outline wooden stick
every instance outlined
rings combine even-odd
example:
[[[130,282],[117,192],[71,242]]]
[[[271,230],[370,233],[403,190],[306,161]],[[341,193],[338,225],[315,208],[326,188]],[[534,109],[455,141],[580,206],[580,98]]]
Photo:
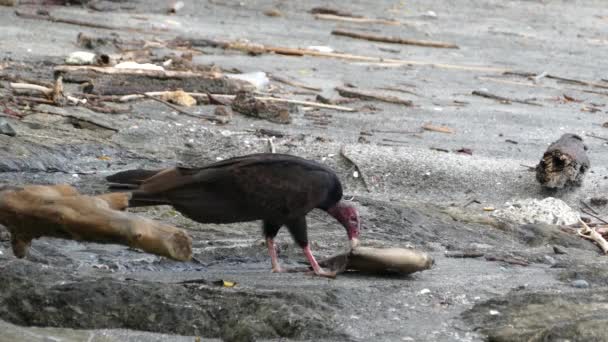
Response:
[[[429,124],[425,124],[421,127],[425,130],[443,133],[447,133],[449,134],[454,133],[454,130],[448,127],[444,126],[436,126]]]
[[[202,114],[194,114],[184,110],[168,102],[157,97],[152,96],[145,93],[140,94],[145,97],[163,104],[175,110],[180,113],[191,117],[198,118],[206,119],[207,120],[217,122],[221,122],[223,123],[224,121],[213,116]]]
[[[9,187],[0,190],[0,222],[7,227],[11,234],[12,247],[15,255],[20,258],[24,257],[32,240],[44,236],[101,243],[112,243],[126,245],[152,253],[183,261],[191,260],[192,254],[191,238],[182,230],[128,213],[120,211],[126,209],[130,197],[130,193],[111,193],[95,197],[80,195],[75,189],[68,185],[45,186],[34,185],[21,188]]]
[[[395,59],[357,55],[332,52],[322,52],[317,50],[271,46],[250,43],[217,41],[206,39],[201,40],[191,40],[193,46],[197,43],[206,45],[217,46],[226,49],[237,50],[249,53],[273,53],[292,56],[307,56],[342,59],[347,60],[369,62],[386,63],[400,65],[410,65],[429,66],[438,68],[469,71],[473,71],[497,73],[505,73],[509,69],[502,68],[479,66],[460,65],[454,64],[438,63],[423,61]]]
[[[400,104],[408,106],[412,106],[413,102],[410,100],[400,98],[395,96],[387,95],[382,95],[371,91],[352,88],[340,87],[335,87],[336,91],[343,97],[356,98],[367,100],[376,100],[391,103]]]
[[[342,106],[325,104],[321,103],[301,100],[280,98],[263,96],[255,96],[256,100],[279,102],[296,104],[313,107],[337,110],[339,111],[352,112],[356,111],[356,109]],[[142,98],[148,96],[157,97],[165,94],[168,92],[147,92],[146,95],[138,94],[125,95],[119,98],[119,102],[126,102]],[[210,95],[219,99],[233,100],[236,96],[227,94],[214,94],[196,93],[188,92],[188,94],[196,98],[203,97],[208,100]]]
[[[335,29],[330,33],[333,35],[343,36],[358,39],[395,44],[412,45],[425,47],[444,48],[448,48],[459,49],[458,45],[450,43],[443,42],[429,41],[409,39],[405,39],[396,37],[392,37],[382,36],[358,32],[348,31]]]
[[[474,95],[491,99],[497,100],[501,102],[511,103],[512,102],[519,103],[536,106],[542,106],[542,104],[541,104],[526,100],[522,100],[509,98],[493,94],[490,93],[485,91],[484,91],[477,90],[472,92],[472,95]]]
[[[331,14],[324,14],[318,13],[320,14],[314,14],[315,19],[326,20],[347,22],[351,23],[364,24],[381,24],[385,25],[398,26],[402,24],[398,21],[381,19],[368,18],[362,17],[357,17],[343,16]]]
[[[9,83],[10,87],[14,90],[25,90],[36,91],[41,93],[48,97],[49,96],[53,93],[53,89],[38,85],[34,84],[22,83]]]

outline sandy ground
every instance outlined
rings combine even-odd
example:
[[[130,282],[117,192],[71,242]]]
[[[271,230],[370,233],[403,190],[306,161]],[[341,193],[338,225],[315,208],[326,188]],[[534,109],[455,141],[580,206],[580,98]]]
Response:
[[[606,73],[604,67],[608,13],[602,1],[509,1],[431,2],[359,1],[341,5],[317,1],[187,1],[178,15],[166,15],[164,2],[99,2],[112,11],[101,12],[79,7],[46,7],[54,16],[140,29],[146,32],[97,29],[16,17],[13,8],[0,6],[0,71],[51,81],[53,67],[75,50],[77,33],[161,41],[178,37],[223,39],[290,47],[325,45],[344,53],[413,61],[408,65],[347,61],[339,59],[269,55],[254,56],[204,46],[193,61],[246,72],[261,71],[321,88],[323,97],[338,98],[334,88],[347,84],[413,100],[413,107],[374,101],[356,101],[344,105],[359,109],[352,113],[322,110],[331,123],[319,127],[301,110],[287,126],[237,115],[228,125],[219,126],[181,115],[154,101],[136,101],[127,115],[93,114],[120,129],[115,133],[76,128],[61,117],[34,113],[19,121],[7,119],[18,133],[14,138],[0,135],[0,181],[13,184],[69,182],[88,194],[105,190],[104,176],[126,168],[167,166],[177,163],[195,165],[249,152],[267,150],[267,140],[251,133],[258,128],[281,130],[287,137],[275,139],[278,151],[320,160],[336,169],[344,183],[346,194],[359,204],[364,221],[365,243],[378,246],[412,246],[431,253],[436,260],[435,268],[407,277],[373,277],[348,274],[331,281],[294,274],[272,274],[257,223],[222,226],[196,224],[163,207],[135,211],[194,231],[196,257],[204,263],[180,265],[119,247],[44,239],[34,242],[34,257],[15,263],[7,242],[0,244],[0,261],[15,268],[4,275],[16,283],[21,269],[52,268],[58,275],[47,279],[40,298],[51,296],[62,275],[71,274],[75,283],[110,277],[121,290],[131,278],[162,293],[154,284],[166,284],[168,298],[182,292],[172,281],[190,279],[237,280],[240,295],[266,310],[291,317],[273,327],[270,314],[243,307],[229,320],[206,318],[220,329],[173,326],[169,317],[145,325],[104,317],[104,310],[84,308],[83,315],[99,319],[85,320],[65,308],[82,305],[78,300],[43,304],[63,313],[56,319],[27,312],[17,285],[5,287],[0,317],[15,324],[83,329],[129,329],[177,335],[232,338],[267,338],[405,341],[478,341],[492,335],[510,340],[529,338],[540,328],[560,325],[549,320],[530,329],[532,335],[500,335],[511,321],[489,321],[463,311],[491,317],[484,303],[520,292],[554,294],[580,291],[582,298],[605,284],[608,278],[584,276],[594,289],[573,289],[569,283],[592,264],[602,276],[607,270],[595,247],[573,236],[559,237],[543,231],[516,227],[503,230],[475,222],[483,207],[501,207],[509,199],[557,196],[577,210],[581,201],[604,194],[608,175],[604,141],[587,135],[606,136]],[[535,166],[548,144],[566,132],[580,134],[588,146],[591,169],[582,186],[569,192],[545,193],[525,166]],[[312,213],[310,234],[317,254],[327,256],[344,247],[344,232],[320,212]],[[458,44],[459,49],[440,49],[372,42],[329,35],[336,28]],[[372,18],[391,18],[403,24],[396,26],[315,20],[308,10],[322,4]],[[518,256],[531,263],[525,267],[483,259],[445,258],[445,250],[479,249],[487,254]],[[73,336],[101,336],[101,331],[23,330],[14,326],[10,330],[31,340],[43,340],[46,333],[66,341]],[[284,231],[280,235],[283,262],[294,265],[305,260]],[[507,70],[546,74],[598,83],[594,87],[545,77],[536,81],[502,73]],[[230,289],[212,289],[215,297],[200,307],[224,315],[218,306],[231,300]],[[475,89],[541,104],[506,103],[471,95]],[[273,81],[275,93],[313,101],[316,95],[293,95],[298,89]],[[370,189],[353,176],[354,167],[338,154],[342,146],[358,165]],[[451,134],[419,130],[425,124],[451,127]],[[553,255],[552,245],[567,246],[568,255]],[[191,112],[211,114],[215,106],[196,106]],[[275,293],[280,299],[258,302],[257,298],[267,292]],[[262,12],[275,8],[283,15],[269,18]],[[125,302],[142,295],[134,290],[125,296]],[[368,143],[358,142],[362,131],[369,132]],[[243,333],[236,337],[228,333],[236,325]],[[471,148],[473,155],[454,153],[461,148]],[[174,319],[190,322],[196,318],[178,315]],[[446,208],[456,208],[460,215],[446,214]],[[182,296],[196,303],[196,292]],[[290,308],[292,293],[299,304]],[[109,339],[122,340],[118,331]],[[386,133],[387,129],[414,133]],[[160,302],[153,310],[167,310]],[[17,10],[35,9],[22,4]],[[463,208],[472,199],[480,201]],[[607,209],[596,208],[601,216]]]

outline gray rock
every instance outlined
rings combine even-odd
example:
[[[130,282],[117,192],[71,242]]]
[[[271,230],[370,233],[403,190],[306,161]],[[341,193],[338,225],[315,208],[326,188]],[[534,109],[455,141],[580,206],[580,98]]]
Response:
[[[604,341],[608,340],[608,329],[604,329],[608,321],[604,307],[608,304],[608,290],[604,289],[595,291],[588,295],[581,295],[579,291],[566,293],[544,292],[514,291],[504,296],[496,298],[477,304],[471,309],[464,312],[462,316],[472,327],[485,336],[487,341]],[[500,312],[500,315],[493,315],[489,312]]]
[[[576,288],[588,288],[590,285],[586,280],[582,279],[576,279],[578,280],[574,280],[570,283],[571,285],[572,286]]]
[[[0,134],[2,134],[14,137],[15,135],[16,137],[16,132],[8,122],[4,119],[0,118]]]

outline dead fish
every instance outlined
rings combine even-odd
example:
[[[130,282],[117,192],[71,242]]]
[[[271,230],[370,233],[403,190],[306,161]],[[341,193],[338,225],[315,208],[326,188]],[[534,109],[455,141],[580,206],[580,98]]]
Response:
[[[412,249],[400,248],[384,248],[362,247],[357,247],[348,253],[344,253],[336,255],[324,260],[320,263],[323,267],[327,267],[339,273],[349,270],[359,271],[369,273],[391,273],[409,274],[431,268],[435,262],[429,254]]]

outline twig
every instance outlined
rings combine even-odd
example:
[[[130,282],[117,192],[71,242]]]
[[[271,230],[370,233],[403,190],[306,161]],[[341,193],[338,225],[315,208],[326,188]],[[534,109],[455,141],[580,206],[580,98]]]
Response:
[[[9,83],[10,87],[14,90],[27,90],[36,91],[41,93],[48,97],[49,96],[53,93],[53,89],[42,86],[36,84],[22,83]]]
[[[454,133],[454,130],[449,127],[443,126],[436,126],[428,124],[425,124],[421,127],[425,130],[443,133],[447,133],[449,134]]]
[[[529,262],[525,260],[519,258],[513,257],[504,256],[492,255],[487,255],[486,254],[485,259],[489,261],[500,261],[515,265],[524,266],[529,266]]]
[[[42,113],[49,115],[55,115],[70,118],[79,121],[86,122],[92,125],[116,132],[120,130],[114,127],[113,127],[101,122],[84,117],[70,114],[66,114],[58,112],[41,109],[38,107],[30,109],[32,111]],[[55,104],[54,102],[50,102],[51,105]]]
[[[394,96],[377,94],[377,93],[371,91],[342,87],[335,87],[336,91],[343,97],[356,98],[367,100],[376,100],[391,103],[400,104],[408,106],[412,106],[413,102],[410,100],[404,99]]]
[[[372,24],[379,24],[395,26],[401,25],[401,23],[397,21],[392,20],[378,19],[361,17],[357,17],[343,16],[331,14],[319,14],[314,15],[315,19],[327,20],[349,22],[349,23]]]
[[[280,82],[291,86],[308,90],[317,91],[321,91],[322,89],[317,87],[313,87],[305,84],[294,81],[278,76],[274,75],[271,75],[270,78],[278,82]]]
[[[422,97],[422,95],[412,91],[394,87],[381,87],[377,89],[384,90],[399,92],[410,94],[418,97]]]
[[[584,207],[585,207],[592,212],[597,215],[599,213],[595,210],[583,200],[581,198],[580,203],[584,205]],[[606,223],[608,223],[607,221]]]
[[[602,222],[606,224],[608,224],[608,221],[602,218],[597,215],[597,211],[596,213],[590,211],[594,209],[591,209],[592,208],[588,207],[590,209],[588,210],[584,208],[581,209],[582,212],[593,217]],[[585,204],[584,201],[583,203]]]
[[[404,134],[418,134],[423,132],[423,130],[412,131],[406,130],[388,130],[376,129],[372,129],[372,132],[381,133],[385,133]]]
[[[443,42],[429,41],[409,39],[404,39],[396,37],[391,37],[375,35],[364,33],[341,30],[334,30],[330,33],[333,35],[343,36],[358,39],[387,43],[408,45],[412,45],[425,47],[444,48],[448,48],[459,49],[458,45],[450,43]]]
[[[591,133],[587,133],[586,136],[592,137],[598,139],[606,141],[608,141],[608,138],[602,137]]]
[[[490,92],[480,91],[477,90],[472,92],[472,95],[474,95],[491,99],[497,100],[501,102],[510,103],[512,102],[525,104],[530,105],[538,106],[542,106],[542,104],[537,103],[526,100],[522,100],[509,98],[489,93]]]
[[[605,89],[608,89],[608,85],[591,81],[582,80],[570,78],[549,74],[545,72],[538,75],[534,73],[527,72],[507,71],[502,74],[507,75],[512,75],[530,78],[534,79],[543,76],[547,78],[553,79],[575,84],[594,87]]]
[[[163,104],[175,110],[180,113],[191,117],[198,118],[206,119],[206,120],[218,122],[222,122],[221,120],[213,116],[211,116],[203,114],[194,114],[184,110],[172,104],[167,101],[161,99],[147,94],[148,93],[142,93],[143,96]]]
[[[348,161],[355,167],[359,174],[365,187],[368,192],[372,192],[366,180],[366,178],[360,167],[359,167],[357,163],[346,154],[345,146],[342,146],[340,150],[340,155]]]
[[[593,241],[597,243],[602,250],[604,254],[608,254],[608,241],[605,240],[602,235],[597,232],[594,228],[590,228],[583,220],[579,218],[579,221],[583,227],[577,230],[577,234],[585,238]]]
[[[476,258],[484,256],[484,253],[479,251],[449,251],[444,253],[445,257],[452,258]]]
[[[438,68],[458,70],[486,72],[501,73],[508,71],[509,69],[492,67],[463,65],[440,63],[425,61],[394,59],[330,52],[325,52],[309,49],[292,48],[286,47],[268,46],[250,43],[217,41],[207,39],[200,41],[192,41],[192,44],[199,43],[206,45],[217,46],[226,49],[237,50],[249,53],[272,53],[293,56],[309,56],[329,58],[335,58],[354,61],[373,62],[394,64],[401,65],[410,65],[429,66]]]

